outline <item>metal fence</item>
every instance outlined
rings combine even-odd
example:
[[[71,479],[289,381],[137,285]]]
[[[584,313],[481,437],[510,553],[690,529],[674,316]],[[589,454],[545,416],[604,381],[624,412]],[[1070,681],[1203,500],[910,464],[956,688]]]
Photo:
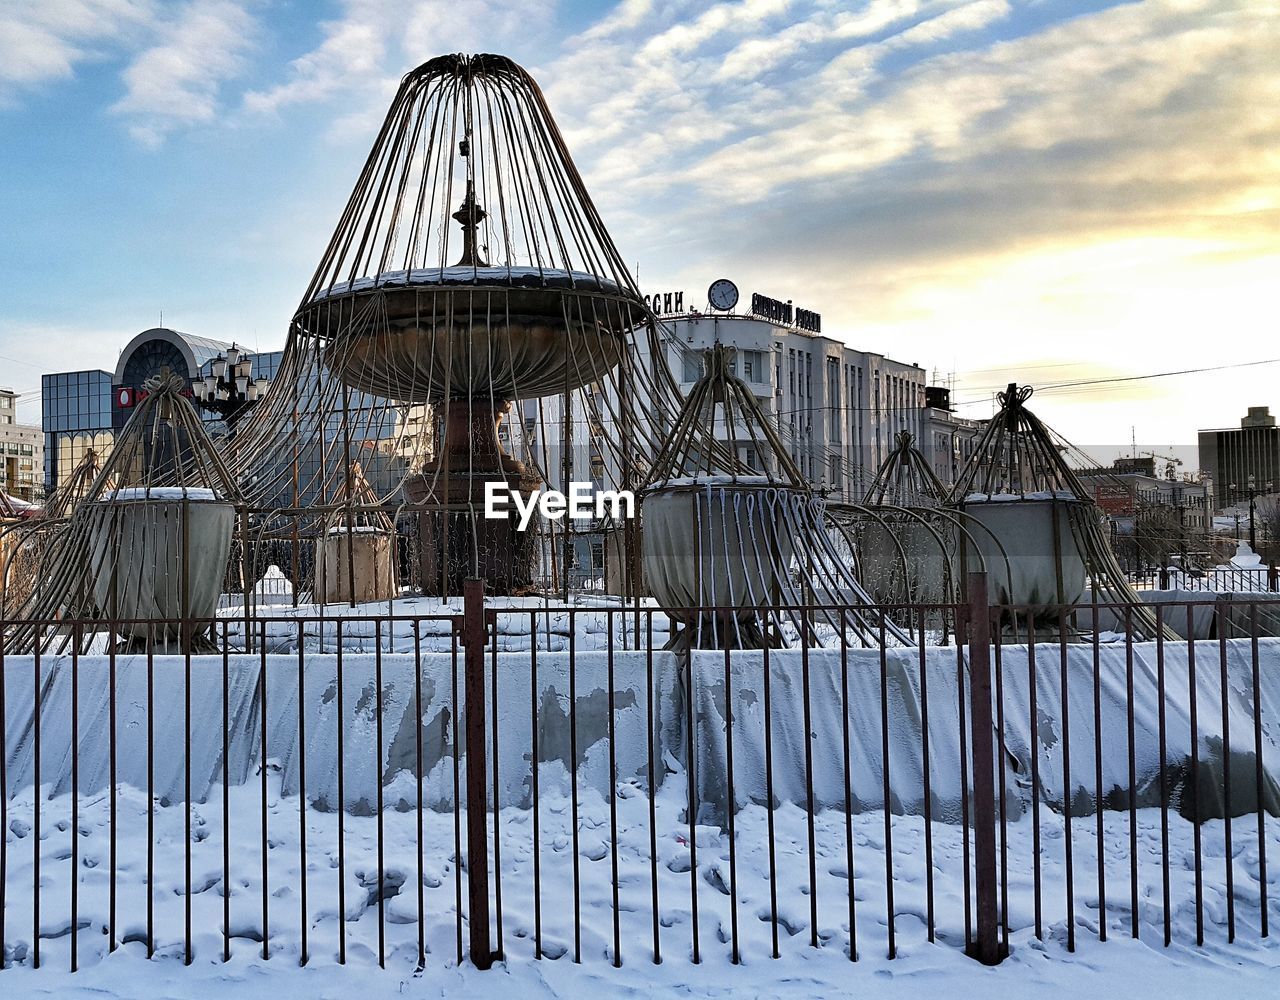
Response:
[[[69,963],[71,969],[125,946],[183,959],[248,950],[304,964],[352,959],[489,964],[512,956],[624,963],[782,952],[801,947],[840,948],[852,962],[871,947],[895,956],[901,934],[966,949],[983,961],[998,962],[1015,930],[1106,936],[1110,930],[1172,942],[1184,925],[1200,944],[1223,910],[1227,936],[1268,934],[1267,845],[1277,835],[1274,726],[1280,645],[1262,633],[1268,601],[1241,607],[1253,633],[1242,639],[1134,641],[1126,606],[1065,608],[1056,621],[986,604],[984,578],[974,575],[968,606],[895,608],[920,622],[945,609],[963,624],[957,645],[855,647],[836,635],[822,648],[666,651],[667,616],[653,607],[499,607],[469,585],[465,607],[432,615],[298,614],[218,621],[211,650],[167,656],[70,641],[67,655],[17,655],[1,646],[0,939],[6,964]],[[46,622],[74,639],[97,623]],[[1193,612],[1191,604],[1159,606],[1161,620]]]
[[[1217,567],[1201,570],[1182,570],[1174,567],[1166,568],[1154,568],[1130,574],[1130,579],[1136,589],[1145,590],[1208,591],[1226,593],[1274,593],[1280,590],[1280,575],[1273,565],[1254,567]]]

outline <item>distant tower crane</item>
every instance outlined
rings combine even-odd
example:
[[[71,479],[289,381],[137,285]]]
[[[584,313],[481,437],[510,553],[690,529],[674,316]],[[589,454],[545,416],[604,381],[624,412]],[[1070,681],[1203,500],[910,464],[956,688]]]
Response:
[[[1141,454],[1157,459],[1163,459],[1166,463],[1164,471],[1164,480],[1172,482],[1177,480],[1177,467],[1183,466],[1183,460],[1175,456],[1162,454],[1151,451],[1146,451]]]

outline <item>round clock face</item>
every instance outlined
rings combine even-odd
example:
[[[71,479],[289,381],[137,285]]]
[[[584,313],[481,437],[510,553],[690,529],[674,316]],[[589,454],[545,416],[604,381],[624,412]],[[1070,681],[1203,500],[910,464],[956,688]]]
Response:
[[[737,303],[739,295],[737,287],[731,280],[721,278],[715,281],[710,286],[708,292],[708,301],[713,308],[724,311],[732,309]]]

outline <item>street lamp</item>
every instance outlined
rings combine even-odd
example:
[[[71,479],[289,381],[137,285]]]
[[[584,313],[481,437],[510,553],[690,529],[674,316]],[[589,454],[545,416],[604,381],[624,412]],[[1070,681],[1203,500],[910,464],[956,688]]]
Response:
[[[196,401],[203,408],[217,414],[230,425],[242,416],[265,395],[270,383],[266,378],[253,378],[253,362],[233,343],[225,355],[219,354],[210,364],[211,373],[193,383],[193,394]]]
[[[1273,484],[1270,480],[1266,482],[1261,490],[1257,489],[1255,485],[1255,476],[1251,473],[1248,477],[1249,502],[1250,548],[1256,553],[1257,549],[1256,526],[1256,498],[1260,493],[1267,494],[1272,492]]]

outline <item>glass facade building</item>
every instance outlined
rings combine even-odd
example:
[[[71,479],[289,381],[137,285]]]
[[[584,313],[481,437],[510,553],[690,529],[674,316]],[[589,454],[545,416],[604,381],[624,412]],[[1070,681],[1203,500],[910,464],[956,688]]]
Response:
[[[114,373],[100,370],[50,374],[43,377],[44,482],[46,491],[53,491],[92,447],[105,459],[114,444],[115,436],[128,421],[144,382],[165,367],[184,376],[189,384],[211,373],[213,361],[233,345],[164,328],[155,328],[139,334],[125,348]],[[320,482],[334,483],[337,470],[326,467],[328,443],[340,441],[348,433],[367,477],[379,494],[389,494],[403,478],[409,460],[400,450],[402,414],[395,408],[387,408],[384,401],[353,390],[346,397],[349,428],[344,432],[341,412],[330,414],[316,440],[301,440],[285,467],[259,472],[273,487],[264,502],[269,506],[306,506],[315,502]],[[275,380],[283,355],[282,350],[244,355],[252,361],[252,377]],[[216,439],[228,435],[226,423],[216,414],[201,410],[209,434]],[[314,400],[318,393],[303,392],[303,399]],[[330,375],[320,374],[323,390]],[[295,475],[300,488],[295,498]]]
[[[46,491],[52,491],[60,480],[71,472],[90,448],[106,455],[114,442],[113,419],[113,394],[112,373],[99,370],[83,371],[51,374],[42,376],[42,426],[44,433],[44,478]]]

